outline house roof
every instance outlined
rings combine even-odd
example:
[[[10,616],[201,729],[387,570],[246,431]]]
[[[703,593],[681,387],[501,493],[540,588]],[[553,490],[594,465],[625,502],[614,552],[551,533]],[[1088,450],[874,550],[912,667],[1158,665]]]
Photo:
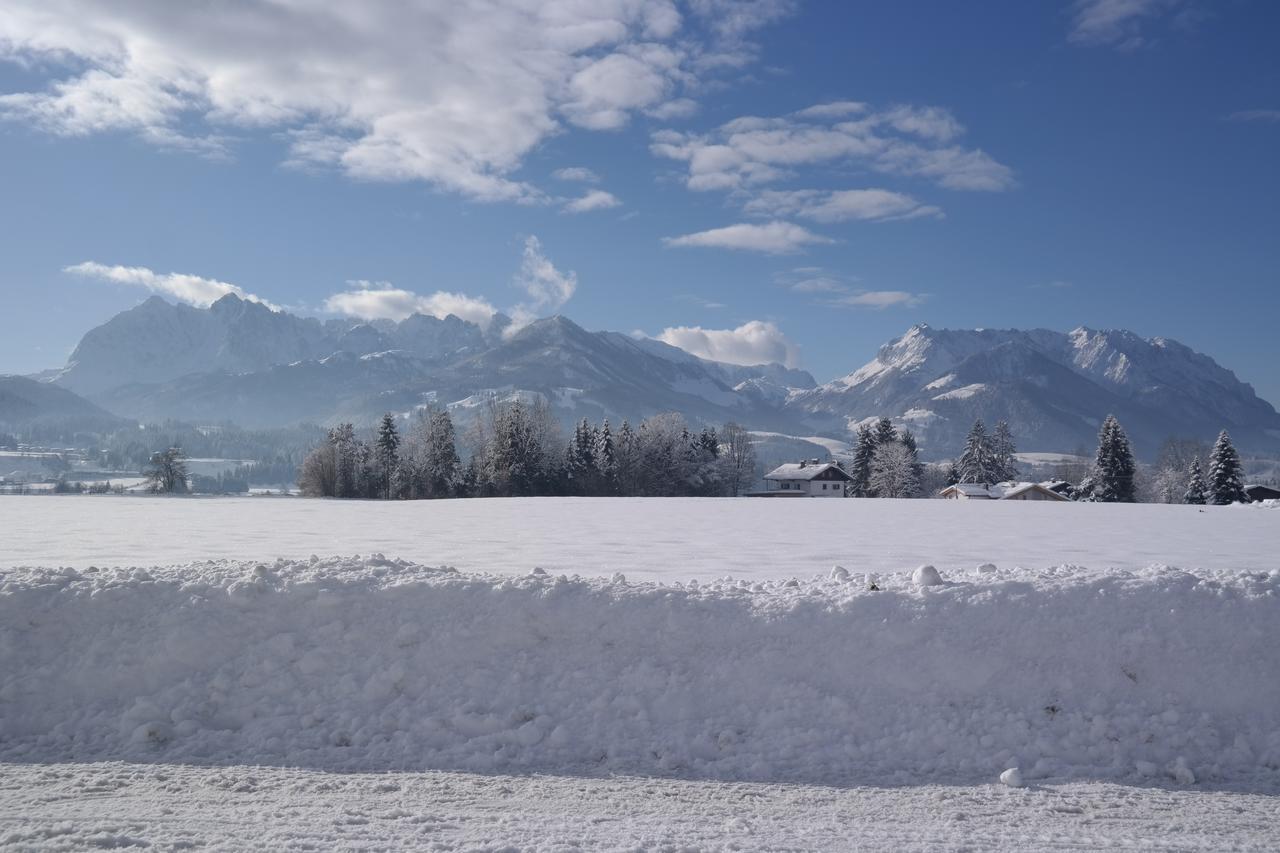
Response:
[[[838,474],[838,479],[847,480],[852,479],[848,474],[833,463],[784,463],[765,475],[764,479],[779,481],[809,481],[828,471]]]
[[[956,484],[943,490],[942,495],[953,491],[965,495],[970,498],[999,500],[1012,498],[1030,491],[1039,491],[1054,499],[1065,501],[1069,499],[1050,488],[1050,484],[1026,482],[1010,482],[999,483],[989,486],[982,484]]]

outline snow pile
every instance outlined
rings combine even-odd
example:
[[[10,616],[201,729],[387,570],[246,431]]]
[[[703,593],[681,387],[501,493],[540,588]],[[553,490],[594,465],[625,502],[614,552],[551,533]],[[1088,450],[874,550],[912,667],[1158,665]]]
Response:
[[[260,763],[342,770],[441,769],[680,775],[716,779],[838,781],[983,780],[1057,777],[1134,778],[1155,775],[1172,782],[1274,777],[1280,761],[1280,573],[1189,573],[1165,568],[1104,574],[1069,566],[1034,572],[996,568],[948,569],[941,584],[923,585],[902,574],[867,575],[842,569],[812,580],[724,581],[667,586],[533,573],[520,577],[467,574],[376,557],[259,564],[221,561],[157,569],[17,569],[0,572],[0,761],[152,760],[173,763]]]

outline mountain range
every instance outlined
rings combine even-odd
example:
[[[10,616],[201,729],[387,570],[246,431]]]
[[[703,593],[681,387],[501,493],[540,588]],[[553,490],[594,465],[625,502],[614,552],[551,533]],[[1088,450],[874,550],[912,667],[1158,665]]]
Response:
[[[881,347],[873,360],[846,376],[820,385],[806,372],[773,364],[742,366],[710,361],[658,341],[613,332],[590,332],[561,315],[516,328],[500,314],[486,329],[451,315],[440,319],[418,313],[401,321],[362,322],[303,318],[228,294],[204,310],[153,297],[85,334],[64,368],[41,377],[44,383],[84,396],[93,405],[119,416],[148,421],[170,418],[200,423],[230,421],[263,428],[297,423],[370,422],[384,411],[405,412],[430,404],[444,405],[464,420],[489,400],[544,398],[565,424],[582,417],[638,420],[661,411],[679,411],[692,421],[717,424],[732,420],[756,430],[847,439],[860,422],[884,415],[916,432],[926,459],[951,456],[974,419],[1007,420],[1024,450],[1068,452],[1094,444],[1098,424],[1110,412],[1121,419],[1140,453],[1150,455],[1166,435],[1212,438],[1226,426],[1243,448],[1280,451],[1280,415],[1249,386],[1205,355],[1167,338],[1145,339],[1125,330],[947,330],[918,325]]]

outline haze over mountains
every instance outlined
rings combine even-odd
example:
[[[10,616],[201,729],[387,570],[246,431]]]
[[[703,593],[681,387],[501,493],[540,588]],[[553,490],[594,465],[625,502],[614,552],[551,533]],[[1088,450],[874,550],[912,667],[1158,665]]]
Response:
[[[885,414],[916,432],[926,458],[954,454],[975,417],[1009,420],[1023,450],[1066,451],[1092,446],[1102,417],[1114,412],[1126,426],[1139,452],[1148,454],[1168,434],[1210,438],[1226,426],[1242,446],[1264,451],[1280,449],[1280,414],[1226,368],[1175,341],[1110,330],[942,330],[919,324],[881,348],[873,360],[846,376],[819,386],[808,373],[774,364],[741,366],[708,361],[666,344],[613,332],[590,332],[559,315],[514,330],[501,314],[486,330],[451,315],[443,319],[417,314],[400,322],[305,319],[229,295],[203,310],[152,298],[86,333],[64,369],[46,379],[119,416],[149,421],[171,418],[202,423],[231,420],[247,427],[279,426],[300,422],[371,421],[384,411],[406,412],[428,404],[445,405],[464,420],[488,399],[545,398],[565,423],[582,417],[638,420],[661,411],[679,411],[695,423],[736,421],[754,429],[845,438],[860,421]]]

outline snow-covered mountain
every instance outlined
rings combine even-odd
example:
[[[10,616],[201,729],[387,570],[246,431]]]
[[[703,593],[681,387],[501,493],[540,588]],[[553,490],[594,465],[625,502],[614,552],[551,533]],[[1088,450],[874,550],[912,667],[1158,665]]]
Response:
[[[416,314],[402,321],[362,323],[302,319],[228,295],[205,311],[153,298],[87,334],[54,382],[83,391],[110,410],[143,420],[234,421],[247,426],[271,426],[300,422],[371,421],[384,411],[407,411],[426,404],[452,405],[464,415],[490,397],[501,399],[517,394],[546,399],[565,423],[581,417],[641,418],[663,411],[680,411],[693,420],[718,423],[737,420],[780,429],[800,426],[778,401],[734,388],[759,382],[789,390],[816,386],[810,374],[778,365],[740,366],[708,361],[666,344],[611,332],[590,332],[561,316],[536,321],[511,334],[502,333],[510,321],[498,316],[487,330],[451,315],[443,319]]]
[[[1008,421],[1025,449],[1066,451],[1095,444],[1097,427],[1107,413],[1115,413],[1125,426],[1140,453],[1150,453],[1166,435],[1197,436],[1209,440],[1223,427],[1229,428],[1240,445],[1280,448],[1280,415],[1247,384],[1203,354],[1166,338],[1143,339],[1129,331],[1079,328],[1067,333],[1044,330],[946,330],[919,324],[881,348],[874,359],[846,377],[789,396],[786,407],[820,430],[837,435],[864,419],[886,415],[913,429],[933,455],[946,455],[958,447],[975,417]]]
[[[1144,339],[1124,330],[948,330],[919,325],[881,347],[873,360],[845,377],[818,386],[808,373],[774,364],[741,366],[710,361],[655,340],[608,332],[589,332],[563,316],[542,319],[512,332],[509,318],[499,317],[486,329],[458,318],[414,315],[398,323],[306,319],[229,296],[202,310],[152,298],[89,332],[52,382],[80,393],[118,415],[145,420],[235,421],[247,426],[274,426],[300,422],[371,421],[384,411],[406,412],[425,404],[449,405],[464,418],[490,399],[546,399],[564,423],[583,417],[636,420],[663,411],[679,411],[694,422],[721,423],[732,419],[754,429],[845,439],[861,420],[887,415],[916,431],[927,459],[953,455],[974,419],[1009,420],[1021,449],[1068,452],[1094,446],[1098,424],[1109,412],[1118,415],[1140,452],[1149,455],[1166,435],[1210,437],[1226,426],[1243,448],[1280,450],[1280,416],[1247,385],[1210,358],[1166,338]]]

